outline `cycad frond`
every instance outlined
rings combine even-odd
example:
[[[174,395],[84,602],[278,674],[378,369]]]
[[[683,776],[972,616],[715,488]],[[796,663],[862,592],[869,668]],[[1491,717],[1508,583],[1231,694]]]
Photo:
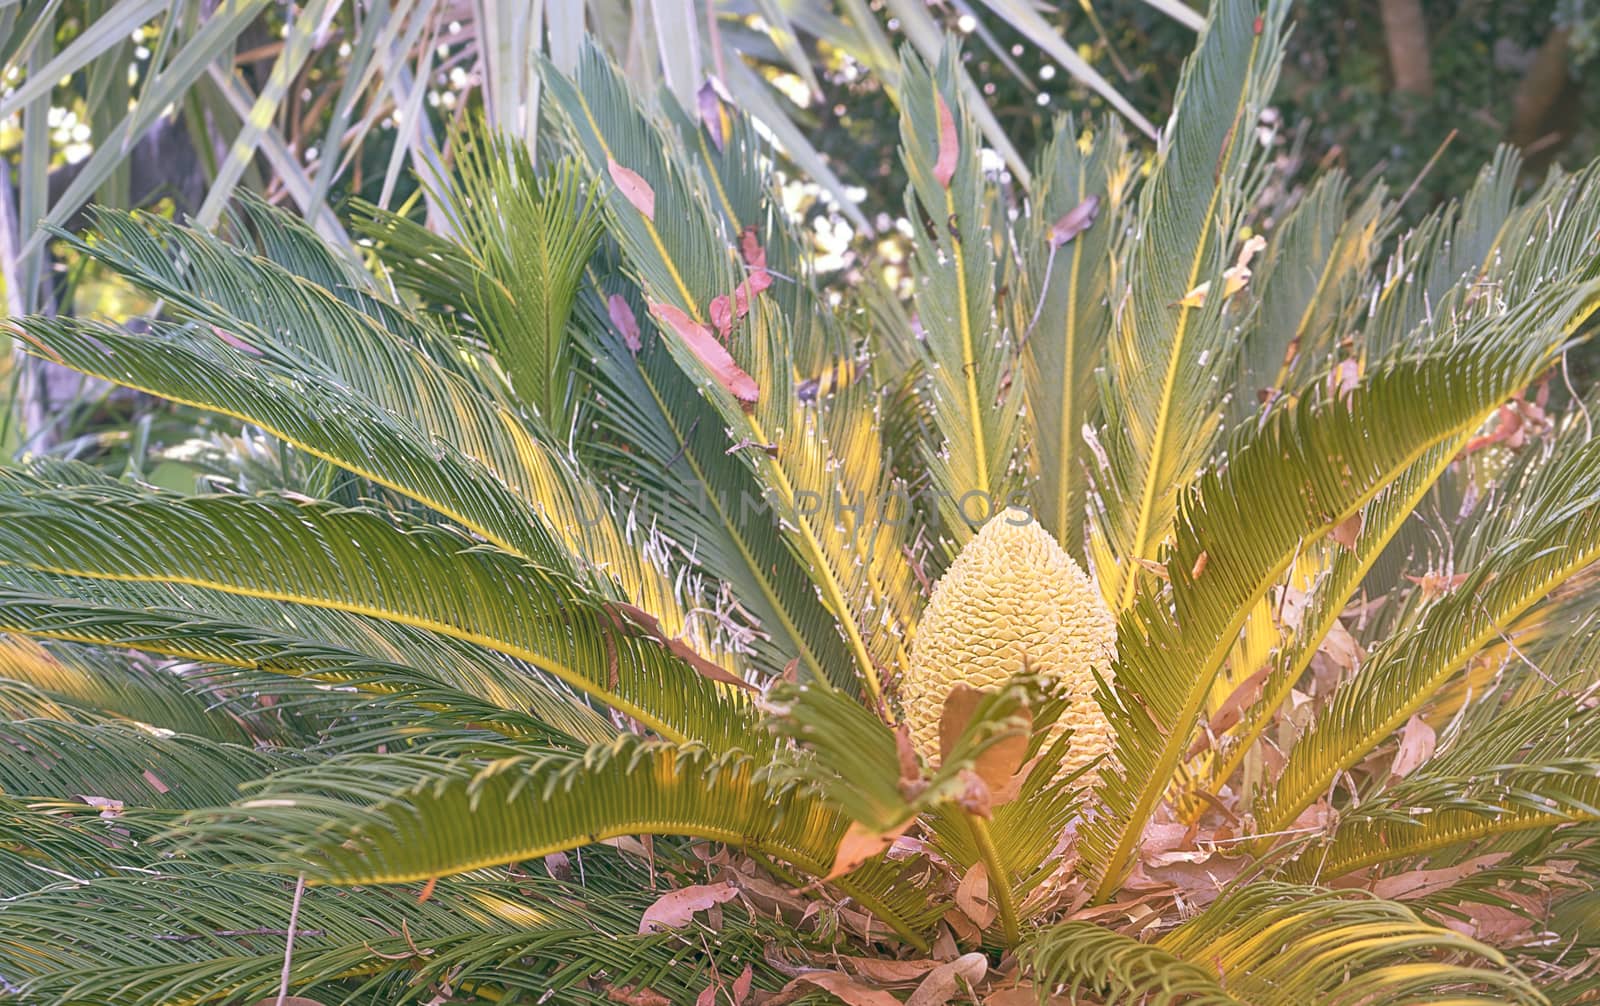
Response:
[[[1085,847],[1101,871],[1100,894],[1104,898],[1119,882],[1148,819],[1164,795],[1192,735],[1213,680],[1250,611],[1283,574],[1299,552],[1358,509],[1438,443],[1477,427],[1494,406],[1541,371],[1559,345],[1567,325],[1587,311],[1593,291],[1581,286],[1560,297],[1472,324],[1451,348],[1426,355],[1401,355],[1376,369],[1346,396],[1313,395],[1242,433],[1229,451],[1227,468],[1207,474],[1184,494],[1173,545],[1163,553],[1170,582],[1170,598],[1147,587],[1120,622],[1115,685],[1101,699],[1116,727],[1119,774],[1109,774],[1101,792],[1111,812],[1088,828]]]
[[[613,180],[607,194],[608,220],[655,313],[692,332],[674,331],[663,338],[673,357],[718,411],[731,438],[727,448],[753,470],[764,489],[762,502],[776,519],[846,638],[857,674],[874,697],[882,693],[880,667],[901,667],[917,586],[905,558],[910,519],[882,520],[883,501],[895,490],[864,390],[851,387],[837,400],[807,404],[797,396],[795,346],[806,343],[798,333],[830,334],[813,315],[786,318],[749,284],[732,236],[720,228],[707,198],[669,155],[672,142],[646,118],[617,74],[596,51],[588,49],[572,82],[553,76],[549,84],[593,176]],[[748,313],[729,318],[726,352],[733,366],[750,380],[755,394],[701,354],[715,354],[703,341],[716,339],[709,324],[719,297],[729,312],[742,291]],[[636,190],[641,183],[673,213],[655,215],[639,191],[623,192],[619,176]],[[626,159],[626,176],[612,169]],[[697,331],[701,345],[686,341]],[[757,237],[774,238],[770,228]]]
[[[97,242],[79,246],[152,295],[165,299],[220,336],[164,329],[160,339],[41,318],[26,319],[18,325],[30,347],[97,377],[257,424],[299,448],[418,501],[513,551],[560,568],[584,561],[621,585],[624,597],[661,619],[667,635],[683,635],[686,623],[678,590],[619,523],[605,495],[563,454],[495,400],[449,340],[391,306],[377,318],[350,307],[334,294],[204,234],[145,216],[104,213]],[[108,357],[96,349],[96,340],[116,350]]]
[[[1259,883],[1222,897],[1199,915],[1148,945],[1088,923],[1069,922],[1045,931],[1028,948],[1034,970],[1051,984],[1065,983],[1104,995],[1108,1003],[1139,1002],[1225,1006],[1297,1006],[1308,1003],[1342,1006],[1379,1001],[1390,1004],[1451,1002],[1456,1004],[1539,1003],[1544,1000],[1532,983],[1491,947],[1424,919],[1400,904],[1359,894]],[[1484,962],[1486,966],[1458,963],[1462,955]]]
[[[1368,754],[1418,711],[1463,664],[1487,644],[1501,638],[1520,615],[1600,557],[1600,441],[1594,441],[1548,467],[1521,498],[1520,516],[1498,548],[1456,588],[1425,611],[1415,626],[1393,637],[1369,659],[1361,674],[1339,690],[1325,712],[1292,750],[1283,771],[1256,814],[1265,833],[1283,829],[1332,786],[1339,774]]]
[[[202,693],[188,677],[156,667],[142,666],[93,648],[44,647],[25,639],[0,637],[0,678],[24,683],[54,701],[64,703],[98,717],[127,720],[222,743],[251,745],[259,736],[226,711],[216,709],[211,698]]]
[[[900,108],[901,149],[909,180],[905,210],[913,225],[914,258],[920,275],[915,297],[932,416],[940,441],[928,444],[924,459],[936,494],[949,554],[953,555],[985,520],[1010,503],[1019,479],[1015,464],[1022,421],[1020,387],[1012,383],[1013,335],[997,323],[995,308],[994,214],[1003,213],[981,173],[978,131],[955,82],[960,52],[949,48],[932,71],[907,50],[902,57]]]
[[[451,144],[457,171],[452,187],[433,193],[458,243],[472,255],[472,267],[451,277],[455,288],[464,294],[472,320],[489,343],[521,401],[536,412],[550,432],[562,437],[572,427],[576,390],[572,373],[576,355],[568,327],[584,268],[600,236],[599,204],[593,193],[584,194],[573,161],[563,162],[542,177],[535,171],[527,146],[472,128],[455,130]]]
[[[1238,418],[1254,415],[1261,409],[1260,396],[1297,395],[1329,369],[1334,349],[1343,332],[1340,321],[1360,294],[1390,221],[1381,190],[1370,192],[1353,206],[1347,177],[1334,171],[1315,182],[1279,226],[1263,254],[1251,282],[1259,291],[1260,302],[1241,336],[1240,367],[1231,413]]]
[[[749,729],[748,703],[673,655],[667,646],[633,627],[601,599],[554,573],[441,529],[399,525],[378,513],[268,497],[204,497],[131,501],[108,509],[94,493],[40,490],[22,475],[0,474],[0,539],[7,562],[60,576],[98,580],[186,584],[199,589],[345,612],[394,622],[488,648],[525,661],[674,739],[698,738],[725,747]],[[388,575],[394,569],[408,570],[404,581]]]
[[[1094,373],[1103,360],[1114,313],[1108,297],[1114,280],[1117,236],[1125,225],[1134,174],[1121,126],[1111,119],[1095,126],[1086,152],[1075,120],[1069,116],[1056,122],[1055,137],[1041,159],[1036,200],[1019,250],[1025,266],[1015,315],[1022,346],[1033,437],[1031,447],[1037,517],[1075,559],[1083,562],[1089,460],[1085,455],[1082,429],[1097,412],[1098,394]],[[1055,227],[1075,214],[1088,215],[1088,227],[1068,235]]]
[[[1113,296],[1118,302],[1119,324],[1110,341],[1109,380],[1102,390],[1106,426],[1103,443],[1109,464],[1101,491],[1107,514],[1096,540],[1095,566],[1113,612],[1130,608],[1142,577],[1138,560],[1156,561],[1177,506],[1180,492],[1206,461],[1219,424],[1218,397],[1212,378],[1232,372],[1229,307],[1222,272],[1235,255],[1257,116],[1275,81],[1282,51],[1285,4],[1273,2],[1259,15],[1255,3],[1232,0],[1216,4],[1180,82],[1174,116],[1138,201],[1139,234],[1132,244],[1127,275]],[[1182,304],[1202,282],[1211,285],[1201,307]]]
[[[614,736],[618,729],[583,702],[581,694],[536,668],[492,650],[391,621],[180,584],[92,580],[42,573],[13,565],[0,568],[0,629],[37,637],[137,650],[181,660],[350,688],[371,696],[393,696],[431,710],[433,715],[478,723],[511,736],[565,738],[582,746]],[[131,673],[130,669],[106,666],[106,677]]]

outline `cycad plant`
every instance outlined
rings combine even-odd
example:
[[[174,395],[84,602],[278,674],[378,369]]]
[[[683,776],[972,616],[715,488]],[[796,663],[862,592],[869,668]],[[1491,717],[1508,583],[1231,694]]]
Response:
[[[911,296],[879,289],[875,270],[826,288],[774,194],[769,156],[753,126],[725,104],[644,106],[596,52],[546,79],[550,120],[538,153],[477,132],[459,136],[445,237],[373,207],[357,213],[374,268],[346,261],[293,220],[245,200],[219,236],[111,211],[77,247],[164,305],[148,331],[66,319],[14,318],[8,326],[37,356],[219,416],[213,441],[182,449],[209,470],[206,494],[176,495],[58,462],[0,474],[0,704],[0,989],[22,1003],[523,1003],[1032,1002],[1227,1003],[1582,1002],[1599,987],[1593,885],[1600,785],[1593,563],[1600,551],[1600,454],[1583,397],[1563,388],[1562,352],[1600,301],[1600,174],[1555,175],[1518,200],[1516,159],[1501,157],[1462,201],[1391,241],[1392,202],[1327,175],[1273,221],[1259,210],[1268,172],[1257,120],[1281,55],[1283,6],[1219,0],[1185,73],[1178,109],[1149,161],[1137,160],[1116,124],[1063,121],[1025,190],[988,175],[950,51],[935,68],[905,56],[900,94]]]

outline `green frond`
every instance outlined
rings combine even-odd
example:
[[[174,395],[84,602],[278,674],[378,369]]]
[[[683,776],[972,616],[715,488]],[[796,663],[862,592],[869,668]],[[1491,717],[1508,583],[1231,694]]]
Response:
[[[1130,608],[1143,578],[1137,560],[1157,560],[1183,489],[1207,461],[1219,423],[1217,388],[1211,377],[1231,374],[1236,347],[1222,273],[1233,262],[1242,239],[1236,231],[1247,206],[1245,188],[1251,165],[1255,121],[1275,82],[1283,45],[1284,2],[1270,2],[1264,12],[1247,0],[1214,3],[1195,52],[1185,65],[1171,123],[1137,203],[1138,234],[1131,247],[1127,274],[1113,292],[1120,320],[1110,340],[1108,375],[1101,390],[1106,425],[1102,441],[1109,464],[1099,491],[1106,513],[1094,546],[1095,567],[1114,613]],[[1179,303],[1202,283],[1212,284],[1202,307]]]
[[[289,979],[292,993],[321,1000],[421,1004],[435,999],[445,987],[492,998],[506,994],[557,995],[564,1002],[598,1003],[606,1000],[589,982],[650,987],[688,1002],[708,980],[701,942],[691,935],[629,936],[656,891],[625,889],[647,883],[642,869],[607,879],[602,856],[589,854],[589,884],[581,888],[534,876],[441,880],[425,902],[405,888],[307,888],[301,899]],[[189,1006],[218,1001],[243,1003],[276,998],[294,885],[279,877],[173,862],[161,868],[58,884],[7,910],[7,939],[0,941],[0,971],[27,990],[28,1002],[59,1006],[95,1001],[131,1006]],[[713,955],[724,975],[736,975],[746,961],[755,963],[762,987],[778,984],[760,960],[761,937],[729,905],[729,926],[716,937]]]
[[[1045,930],[1025,950],[1035,973],[1046,981],[1096,993],[1108,1003],[1211,1004],[1215,1006],[1352,1006],[1359,1003],[1540,1003],[1544,1000],[1532,983],[1491,947],[1424,919],[1400,904],[1360,894],[1260,883],[1223,896],[1201,913],[1148,945],[1089,923],[1070,922]],[[1462,956],[1482,961],[1483,966],[1459,962]]]
[[[752,378],[757,390],[755,402],[739,402],[678,333],[663,338],[673,358],[722,417],[728,449],[753,471],[764,490],[757,518],[776,522],[843,632],[856,673],[874,698],[882,694],[881,668],[905,665],[905,641],[915,604],[916,582],[905,559],[910,517],[893,509],[897,486],[885,465],[881,439],[866,390],[854,384],[829,402],[804,403],[796,394],[795,346],[806,343],[800,333],[829,336],[814,312],[787,318],[763,294],[751,293],[748,315],[730,327],[726,349],[736,365]],[[573,144],[586,160],[590,174],[607,186],[608,222],[649,302],[677,309],[713,339],[707,323],[715,298],[731,296],[744,278],[744,266],[707,199],[669,155],[674,145],[643,113],[616,72],[591,48],[583,55],[574,81],[551,75],[548,90],[562,110]],[[641,177],[661,206],[673,206],[673,212],[647,216],[615,183],[614,162]]]
[[[525,661],[671,739],[696,737],[721,748],[735,743],[749,728],[748,702],[673,655],[667,646],[628,624],[610,604],[558,575],[441,529],[395,522],[379,513],[271,497],[151,498],[107,508],[93,492],[43,490],[18,473],[0,473],[0,552],[13,564],[57,576],[117,582],[179,584],[205,591],[364,616],[438,634]],[[388,575],[399,568],[408,571],[404,580]]]
[[[909,180],[905,215],[912,221],[914,260],[919,278],[914,296],[931,413],[939,441],[927,443],[923,457],[937,501],[948,552],[953,555],[983,521],[1008,504],[1020,484],[1016,463],[1023,414],[1019,382],[1012,384],[1015,335],[999,324],[995,309],[996,265],[991,234],[1003,209],[982,175],[979,132],[956,81],[960,50],[947,48],[931,71],[907,47],[902,55],[900,78],[900,150]]]
[[[1093,127],[1088,151],[1084,150],[1076,120],[1069,116],[1056,120],[1054,138],[1042,156],[1032,210],[1018,250],[1024,263],[1014,313],[1022,347],[1030,423],[1035,515],[1079,563],[1084,561],[1088,471],[1093,462],[1084,448],[1082,429],[1099,410],[1095,369],[1102,363],[1114,313],[1109,297],[1114,278],[1117,237],[1125,225],[1135,173],[1120,123],[1109,119]],[[1054,236],[1054,225],[1091,200],[1096,200],[1094,223],[1062,244]]]
[[[574,163],[567,161],[541,176],[536,171],[526,144],[490,134],[485,127],[461,127],[452,132],[450,144],[456,170],[451,187],[433,193],[457,242],[470,258],[471,266],[451,277],[464,295],[478,332],[483,333],[521,401],[534,410],[549,431],[563,437],[573,425],[577,388],[572,380],[576,353],[568,328],[583,272],[600,236],[601,221],[595,193],[583,193]]]
[[[164,298],[203,326],[244,342],[244,351],[199,331],[160,330],[160,338],[44,318],[25,319],[18,325],[33,350],[102,379],[256,424],[302,449],[434,509],[493,542],[555,567],[587,565],[600,583],[615,579],[623,596],[659,618],[669,636],[686,633],[684,606],[672,582],[620,524],[605,495],[563,454],[495,401],[445,338],[393,309],[378,320],[350,307],[328,291],[205,234],[140,215],[101,213],[97,240],[79,247],[155,297]]]
[[[1331,788],[1338,775],[1372,751],[1417,712],[1462,665],[1487,645],[1502,637],[1520,615],[1600,557],[1600,441],[1595,441],[1550,465],[1519,498],[1517,521],[1508,526],[1499,546],[1469,573],[1466,581],[1430,606],[1414,626],[1390,638],[1367,661],[1360,674],[1335,693],[1333,701],[1291,751],[1278,780],[1255,811],[1262,832],[1280,831]]]
[[[175,584],[86,581],[7,566],[0,573],[0,628],[32,637],[135,650],[208,665],[211,673],[226,669],[307,681],[314,688],[342,687],[368,697],[394,697],[436,717],[477,724],[511,736],[585,745],[615,736],[617,728],[586,704],[581,694],[532,666],[494,651],[393,622],[327,609],[319,609]],[[107,666],[107,678],[118,668]]]
[[[84,723],[33,719],[0,723],[0,791],[16,798],[76,803],[87,797],[118,801],[128,806],[178,810],[209,806],[234,800],[241,785],[294,762],[295,757],[259,751],[250,746],[220,743],[129,723],[113,722]]]
[[[841,688],[856,689],[850,653],[827,606],[819,598],[800,558],[791,550],[774,516],[768,513],[764,488],[749,465],[730,455],[722,417],[675,362],[639,302],[621,293],[643,329],[638,353],[629,350],[621,334],[605,320],[608,311],[598,302],[608,286],[581,301],[579,309],[591,348],[589,377],[596,383],[598,403],[594,419],[615,441],[593,464],[636,490],[641,508],[711,581],[726,584],[736,603],[751,614],[757,633],[740,647],[754,656],[753,664],[769,675],[780,674],[790,660],[798,658],[805,677],[831,680]]]
[[[1377,367],[1348,396],[1312,395],[1238,435],[1222,471],[1210,472],[1184,493],[1172,545],[1163,553],[1171,595],[1145,588],[1120,621],[1115,685],[1101,699],[1117,731],[1116,770],[1104,777],[1101,793],[1109,812],[1086,830],[1086,854],[1100,870],[1100,898],[1118,885],[1147,822],[1172,782],[1213,682],[1247,616],[1303,549],[1354,512],[1438,444],[1479,426],[1493,407],[1544,368],[1574,317],[1582,317],[1593,294],[1583,287],[1465,327],[1451,347],[1423,355],[1401,355]]]
[[[214,708],[214,701],[204,693],[203,680],[170,670],[123,658],[88,647],[44,647],[18,639],[0,638],[0,678],[25,683],[51,699],[100,717],[125,720],[223,743],[250,745],[258,738],[252,729],[226,711]]]
[[[1242,715],[1239,723],[1224,736],[1219,748],[1189,782],[1189,792],[1218,793],[1265,734],[1365,578],[1406,523],[1412,520],[1415,508],[1463,446],[1469,434],[1460,434],[1429,449],[1360,511],[1361,528],[1352,547],[1325,541],[1311,545],[1299,559],[1297,575],[1313,580],[1298,627],[1286,632],[1256,701]]]
[[[508,756],[487,762],[418,755],[349,755],[267,779],[233,807],[194,815],[186,826],[204,850],[210,843],[266,848],[284,868],[338,884],[403,883],[533,859],[613,838],[638,834],[683,835],[718,841],[778,859],[817,877],[828,873],[844,820],[792,788],[780,790],[763,781],[760,761],[741,751],[715,757],[703,749],[624,736],[575,756]]]
[[[1258,292],[1259,304],[1240,337],[1239,369],[1230,412],[1238,420],[1258,414],[1262,406],[1259,396],[1298,395],[1327,370],[1344,329],[1341,323],[1360,296],[1391,219],[1378,187],[1356,202],[1344,173],[1333,171],[1317,180],[1278,226],[1250,282]]]

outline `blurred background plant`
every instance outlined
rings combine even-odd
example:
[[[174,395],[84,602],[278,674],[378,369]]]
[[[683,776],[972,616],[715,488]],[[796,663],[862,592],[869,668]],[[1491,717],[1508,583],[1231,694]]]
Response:
[[[42,234],[40,223],[74,227],[87,204],[147,208],[212,227],[240,187],[295,210],[356,261],[364,251],[343,225],[342,207],[354,196],[444,226],[413,177],[436,178],[448,123],[479,106],[497,128],[537,147],[540,58],[570,70],[587,27],[636,83],[672,93],[683,108],[696,109],[717,89],[761,122],[797,169],[786,199],[832,264],[845,270],[869,263],[895,277],[904,255],[903,168],[880,133],[895,113],[899,43],[934,59],[946,29],[969,36],[965,69],[994,172],[1025,172],[1057,111],[1116,108],[1145,148],[1170,109],[1177,77],[1203,13],[1180,0],[1044,5],[1022,0],[538,0],[526,4],[485,0],[309,0],[301,5],[242,0],[0,0],[0,276],[9,315],[41,310],[132,319],[151,307]],[[1502,141],[1523,149],[1529,183],[1551,163],[1582,164],[1596,152],[1596,128],[1583,115],[1582,97],[1600,70],[1600,6],[1590,0],[1336,0],[1299,6],[1278,103],[1279,179],[1269,198],[1290,199],[1302,168],[1337,163],[1356,179],[1387,177],[1398,191],[1414,185],[1403,211],[1414,222],[1446,193],[1461,191]],[[147,461],[151,447],[204,432],[204,419],[22,359],[0,363],[0,458],[27,450],[95,460],[114,469],[186,485],[190,473]]]

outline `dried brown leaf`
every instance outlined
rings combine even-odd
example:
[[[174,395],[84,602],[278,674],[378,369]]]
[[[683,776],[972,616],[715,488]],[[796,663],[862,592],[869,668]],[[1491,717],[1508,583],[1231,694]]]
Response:
[[[638,933],[644,934],[687,925],[693,920],[695,914],[731,900],[738,895],[738,889],[727,883],[704,885],[694,885],[668,892],[656,900],[642,915]]]

